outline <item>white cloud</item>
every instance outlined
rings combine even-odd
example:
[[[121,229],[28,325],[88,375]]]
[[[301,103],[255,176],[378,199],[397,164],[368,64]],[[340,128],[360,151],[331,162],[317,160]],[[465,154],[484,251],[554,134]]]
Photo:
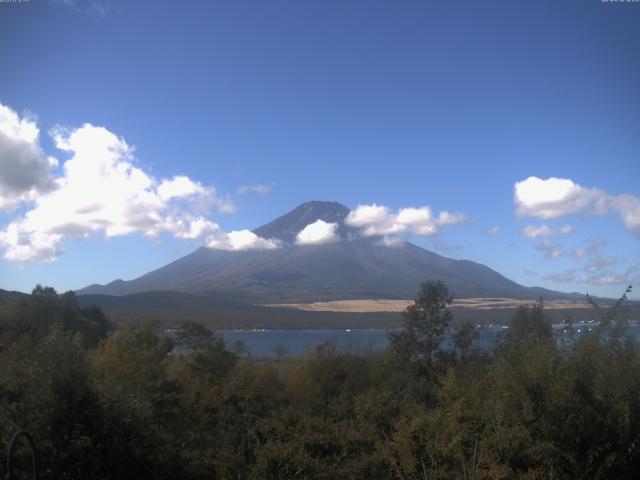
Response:
[[[443,211],[439,214],[437,222],[439,226],[453,225],[462,223],[466,223],[469,221],[469,217],[465,214],[461,213],[452,213],[447,211]]]
[[[493,236],[498,234],[500,230],[500,226],[494,226],[490,228],[487,231],[488,234]]]
[[[0,208],[9,211],[15,209],[20,203],[34,200],[43,192],[50,191],[54,186],[50,168],[55,167],[55,159],[46,157],[38,144],[39,130],[35,121],[26,117],[21,118],[17,113],[8,107],[0,104]]]
[[[169,180],[165,179],[159,185],[157,190],[160,197],[164,202],[175,199],[190,197],[199,210],[204,211],[210,208],[214,208],[223,213],[233,213],[236,208],[234,203],[228,198],[217,195],[213,187],[205,187],[185,176],[176,176]]]
[[[554,236],[572,233],[574,231],[574,227],[568,224],[556,229],[555,229],[545,225],[536,226],[530,225],[522,229],[521,233],[526,237],[531,238],[535,238],[539,236]]]
[[[547,219],[554,218],[581,211],[591,206],[607,195],[598,189],[585,189],[571,180],[552,177],[545,180],[535,177],[530,177],[523,181],[516,182],[514,189],[514,199],[517,206],[517,215],[524,217],[535,217]]]
[[[626,227],[635,233],[636,237],[640,239],[640,198],[634,196],[629,194],[623,194],[612,198],[611,201],[611,207],[619,213]]]
[[[189,215],[183,215],[184,218],[169,216],[165,219],[165,231],[178,238],[191,240],[203,237],[205,235],[215,233],[220,233],[220,227],[215,223],[203,217],[192,217]]]
[[[612,210],[618,212],[626,227],[633,232],[636,237],[640,240],[640,198],[630,194],[610,195],[600,189],[583,187],[569,179],[565,179],[553,177],[546,179],[535,177],[530,177],[522,181],[516,182],[514,188],[514,201],[516,205],[516,213],[522,217],[534,217],[546,219],[556,218],[575,213],[583,212],[593,215],[602,215]]]
[[[392,235],[386,235],[380,240],[379,244],[388,247],[397,247],[403,245],[405,242],[405,240],[398,236]]]
[[[412,208],[402,208],[394,215],[387,206],[373,204],[371,205],[360,205],[350,212],[345,220],[347,224],[361,229],[363,234],[369,236],[377,235],[382,236],[407,232],[425,236],[433,236],[437,234],[440,226],[446,226],[466,222],[470,219],[464,214],[442,211],[436,219],[430,207]]]
[[[431,209],[428,207],[423,207],[421,208],[404,208],[400,209],[397,215],[393,220],[397,231],[409,231],[418,235],[431,236],[438,234],[438,223],[433,217]]]
[[[297,234],[296,240],[296,244],[303,245],[313,245],[331,243],[341,240],[338,234],[338,223],[329,223],[320,219],[308,225]]]
[[[197,183],[184,176],[176,176],[170,180],[164,179],[157,188],[157,193],[163,201],[166,201],[175,198],[187,197],[193,195],[203,195],[207,193],[206,189]]]
[[[171,179],[156,179],[142,169],[135,161],[132,147],[107,129],[86,124],[79,128],[71,130],[55,129],[52,134],[57,147],[71,154],[71,158],[64,162],[61,175],[53,179],[54,189],[37,195],[24,215],[14,220],[0,232],[0,244],[4,249],[4,259],[18,262],[53,260],[61,255],[63,238],[83,238],[93,234],[103,234],[106,238],[137,233],[153,238],[165,232],[179,238],[193,239],[206,235],[221,235],[219,226],[201,214],[212,205],[227,211],[233,206],[218,197],[213,187],[206,187],[184,176],[176,176]],[[28,138],[34,140],[34,127],[30,127]]]
[[[62,234],[53,234],[36,231],[29,231],[25,229],[18,223],[12,223],[4,230],[0,232],[0,245],[5,246],[5,251],[4,258],[9,261],[22,263],[32,261],[48,262],[56,259],[64,253],[61,246]]]
[[[271,192],[273,188],[273,186],[262,184],[255,185],[244,185],[240,186],[237,190],[237,194],[240,195],[248,193],[267,194]]]
[[[551,259],[555,259],[564,256],[564,251],[561,246],[553,243],[546,239],[535,246],[536,249],[545,253],[546,258]]]
[[[266,239],[258,236],[250,231],[246,230],[234,231],[226,234],[221,232],[215,235],[212,235],[206,238],[205,243],[207,247],[212,249],[233,250],[270,250],[278,248],[282,245],[275,239]]]
[[[390,212],[388,207],[375,204],[371,205],[360,205],[348,214],[345,221],[349,225],[363,229],[365,235],[385,235],[401,231],[400,226],[394,222],[394,217]]]

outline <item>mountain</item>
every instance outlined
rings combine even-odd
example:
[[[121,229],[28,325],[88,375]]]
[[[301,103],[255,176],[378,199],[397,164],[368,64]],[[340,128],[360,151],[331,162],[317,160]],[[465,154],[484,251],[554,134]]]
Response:
[[[106,285],[92,285],[76,292],[80,294],[126,295],[150,291],[176,291],[250,303],[277,303],[369,298],[408,299],[414,296],[421,282],[430,279],[439,279],[445,282],[456,298],[483,297],[507,297],[529,299],[542,298],[564,298],[570,295],[539,288],[530,288],[519,285],[484,265],[470,261],[446,258],[407,242],[393,246],[385,246],[378,237],[363,237],[344,221],[350,210],[340,203],[314,201],[305,203],[271,222],[254,230],[261,237],[281,240],[283,247],[272,250],[251,250],[237,251],[215,250],[203,247],[169,264],[130,281],[117,280]],[[293,242],[298,232],[318,219],[338,223],[339,242],[319,245],[297,245]]]
[[[328,223],[338,223],[339,227],[338,232],[341,238],[345,239],[358,232],[354,228],[347,226],[344,221],[350,210],[345,206],[337,202],[326,202],[312,201],[300,205],[290,212],[278,218],[273,221],[254,230],[255,234],[264,238],[274,238],[289,244],[294,243],[297,234],[308,225],[320,219]]]

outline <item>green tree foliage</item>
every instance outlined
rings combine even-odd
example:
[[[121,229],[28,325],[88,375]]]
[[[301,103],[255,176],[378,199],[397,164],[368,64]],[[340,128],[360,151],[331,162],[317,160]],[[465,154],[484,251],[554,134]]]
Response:
[[[532,305],[521,305],[516,311],[510,323],[507,338],[508,341],[515,344],[523,342],[533,338],[540,339],[552,339],[552,330],[551,321],[545,316],[543,301],[539,301]]]
[[[36,340],[46,337],[52,330],[56,326],[65,331],[80,335],[85,346],[94,347],[106,336],[111,327],[110,323],[102,311],[97,306],[83,307],[79,306],[74,292],[70,291],[63,294],[57,294],[53,288],[37,285],[29,297],[12,300],[0,310],[0,346],[10,344],[22,338]]]
[[[466,360],[470,355],[472,350],[473,342],[479,338],[479,334],[472,322],[466,321],[461,324],[454,329],[452,335],[452,340],[461,359]]]
[[[452,314],[448,308],[453,299],[444,283],[438,280],[434,281],[430,280],[421,284],[420,290],[416,296],[413,304],[409,305],[403,313],[402,329],[397,333],[390,333],[391,346],[405,364],[411,366],[419,375],[432,380],[435,374],[433,367],[434,362],[442,353],[440,346],[446,330],[452,318]]]
[[[618,321],[627,319],[630,311],[625,307],[625,303],[627,300],[627,294],[632,293],[632,286],[630,285],[625,290],[619,299],[612,306],[604,307],[597,303],[592,297],[587,294],[586,298],[588,302],[595,310],[599,318],[600,324],[603,326],[608,326]]]
[[[183,323],[177,332],[176,343],[187,354],[184,358],[186,367],[195,378],[207,385],[213,385],[221,383],[233,368],[237,360],[235,353],[229,351],[223,339],[215,335],[213,331],[205,325],[199,322],[188,320]]]
[[[637,342],[625,335],[628,315],[624,308],[625,297],[611,307],[597,307],[602,316],[601,326],[563,343],[554,337],[542,303],[522,307],[514,314],[505,343],[481,355],[472,351],[477,332],[472,324],[460,324],[449,333],[451,295],[440,282],[426,282],[405,314],[401,332],[392,338],[391,347],[381,354],[353,355],[340,352],[333,343],[323,344],[304,357],[267,361],[242,357],[205,325],[187,320],[171,335],[159,332],[155,324],[126,325],[88,342],[89,334],[104,316],[100,310],[79,308],[73,294],[58,295],[51,289],[38,287],[29,299],[1,305],[4,348],[0,353],[0,454],[14,430],[25,428],[36,438],[43,479],[268,479],[567,479],[634,479],[640,477],[640,350]],[[459,356],[445,353],[450,339]]]

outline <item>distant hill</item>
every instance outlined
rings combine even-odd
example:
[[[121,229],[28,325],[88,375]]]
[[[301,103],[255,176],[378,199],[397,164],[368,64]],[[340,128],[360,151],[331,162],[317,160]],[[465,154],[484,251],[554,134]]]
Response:
[[[338,203],[313,201],[302,204],[292,211],[253,231],[259,236],[281,240],[284,247],[274,250],[229,251],[201,248],[165,266],[130,281],[117,280],[106,285],[92,285],[78,291],[77,294],[126,295],[151,291],[173,291],[208,296],[220,300],[254,303],[276,303],[368,298],[407,299],[414,296],[421,282],[430,279],[439,279],[445,282],[457,298],[482,297],[506,297],[523,299],[548,298],[574,298],[576,294],[567,294],[536,287],[532,288],[522,286],[484,265],[471,261],[446,258],[408,242],[395,246],[386,246],[376,237],[365,237],[343,222],[350,209]],[[318,219],[338,223],[339,242],[320,245],[297,245],[293,242],[298,232]]]
[[[25,297],[29,295],[21,292],[13,291],[8,291],[1,289],[0,290],[0,303],[2,303],[9,299],[16,298]]]
[[[96,305],[102,308],[117,325],[125,322],[135,324],[148,320],[156,321],[167,327],[174,327],[187,319],[201,321],[216,329],[255,329],[308,328],[315,329],[348,328],[385,328],[397,326],[400,318],[398,312],[355,313],[333,312],[310,312],[287,308],[273,308],[222,300],[208,296],[176,292],[154,291],[120,296],[98,295],[78,295],[78,303],[83,306]]]
[[[98,305],[106,312],[111,320],[118,324],[125,322],[135,324],[148,320],[156,321],[171,329],[187,319],[201,321],[216,329],[277,329],[390,328],[399,326],[401,319],[400,312],[369,312],[363,313],[328,311],[306,311],[293,308],[273,308],[228,301],[209,296],[175,292],[154,291],[121,296],[97,295],[78,295],[78,301],[81,306]],[[475,324],[494,324],[507,323],[514,313],[516,308],[492,308],[482,309],[462,308],[453,306],[452,311],[455,322],[471,321]],[[577,308],[569,306],[565,309],[559,308],[547,309],[546,313],[553,322],[561,322],[568,314],[576,321],[585,321],[595,319],[593,307]],[[640,303],[631,303],[631,318],[640,319]]]

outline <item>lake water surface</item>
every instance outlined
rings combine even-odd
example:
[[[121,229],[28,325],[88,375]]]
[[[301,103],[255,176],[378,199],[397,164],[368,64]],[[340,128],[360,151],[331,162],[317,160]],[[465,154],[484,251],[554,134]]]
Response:
[[[242,341],[252,356],[300,356],[315,349],[319,345],[329,342],[333,343],[339,351],[364,354],[383,350],[389,343],[388,334],[389,330],[379,329],[365,329],[335,330],[224,330],[217,331],[225,340],[228,346],[232,348],[236,342]],[[506,332],[506,328],[501,326],[478,328],[480,336],[474,345],[480,348],[485,348],[494,343],[499,336]],[[574,335],[579,336],[596,327],[596,323],[578,323],[573,325]],[[629,327],[629,334],[640,340],[640,326],[636,324]],[[566,325],[558,324],[553,326],[557,335],[562,335]],[[450,339],[446,337],[444,341],[444,348],[451,348]]]

